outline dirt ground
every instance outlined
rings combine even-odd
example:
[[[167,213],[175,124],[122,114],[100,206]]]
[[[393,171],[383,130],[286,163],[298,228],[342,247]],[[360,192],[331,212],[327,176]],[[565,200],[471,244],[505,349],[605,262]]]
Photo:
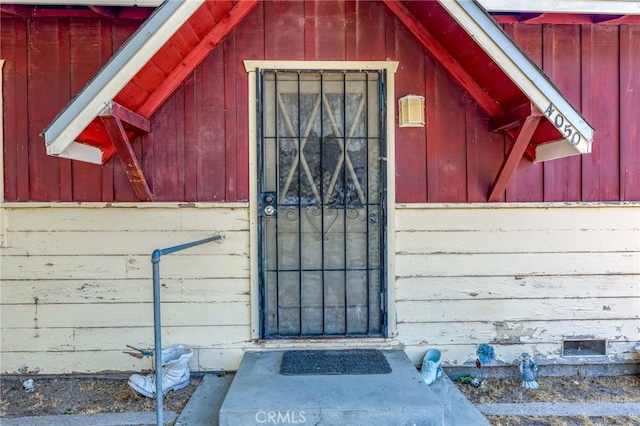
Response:
[[[30,376],[34,381],[34,391],[30,393],[25,392],[22,382],[28,378],[0,377],[0,417],[15,417],[72,414],[90,414],[108,412],[114,413],[146,411],[155,411],[155,398],[147,398],[137,393],[127,385],[127,377],[109,378],[81,377],[67,377],[43,378],[36,376]],[[186,388],[166,394],[163,399],[165,409],[180,413],[200,382],[202,378],[192,376],[189,384]]]
[[[526,417],[504,416],[486,416],[492,426],[636,426],[640,425],[640,416],[624,417],[589,417],[585,416],[573,417],[542,417],[536,416]]]
[[[25,393],[22,383],[28,377],[0,377],[0,417],[15,417],[66,414],[84,414],[104,412],[155,411],[155,400],[139,395],[127,385],[127,377],[72,377],[58,376],[49,378],[32,376],[35,388],[34,393]],[[640,402],[640,376],[617,376],[593,378],[567,377],[542,377],[538,379],[541,388],[534,391],[522,389],[519,380],[486,378],[486,387],[481,389],[455,382],[464,394],[474,403],[504,402],[516,403],[535,402]],[[533,417],[487,416],[493,426],[624,426],[640,425],[640,412],[638,416],[626,417]],[[164,398],[164,409],[180,412],[202,379],[192,375],[190,385],[179,391],[168,393]]]
[[[485,380],[486,386],[482,388],[477,388],[459,381],[454,382],[472,403],[519,403],[542,402],[580,402],[584,403],[595,402],[640,402],[640,376],[630,375],[623,376],[593,377],[589,378],[575,377],[538,377],[539,389],[535,390],[522,389],[520,379],[499,379],[489,378]]]
[[[477,388],[459,381],[455,382],[458,387],[472,403],[519,403],[542,402],[577,402],[585,403],[608,402],[627,402],[640,403],[640,377],[632,375],[626,376],[582,378],[582,377],[538,377],[539,389],[535,390],[522,389],[520,379],[497,379],[489,378],[485,379],[486,387],[482,388]],[[531,416],[527,417],[505,416],[486,416],[492,425],[497,426],[640,426],[640,412],[637,416],[619,417],[591,417],[583,416],[561,417],[553,417]]]

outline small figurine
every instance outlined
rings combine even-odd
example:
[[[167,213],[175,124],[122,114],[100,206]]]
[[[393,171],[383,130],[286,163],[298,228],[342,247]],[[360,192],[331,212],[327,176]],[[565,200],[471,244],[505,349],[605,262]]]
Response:
[[[522,353],[521,360],[519,365],[519,369],[522,380],[522,387],[526,389],[538,389],[539,386],[536,380],[536,375],[538,370],[538,366],[536,362],[532,359],[530,354],[526,353]]]

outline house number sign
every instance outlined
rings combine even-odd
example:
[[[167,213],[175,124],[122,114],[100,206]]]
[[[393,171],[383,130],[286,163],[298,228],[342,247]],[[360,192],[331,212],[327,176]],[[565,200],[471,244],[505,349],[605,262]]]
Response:
[[[556,106],[550,103],[544,112],[544,113],[560,132],[565,134],[565,138],[572,144],[570,145],[576,146],[580,144],[582,138],[579,132],[577,132],[564,116],[559,113]]]

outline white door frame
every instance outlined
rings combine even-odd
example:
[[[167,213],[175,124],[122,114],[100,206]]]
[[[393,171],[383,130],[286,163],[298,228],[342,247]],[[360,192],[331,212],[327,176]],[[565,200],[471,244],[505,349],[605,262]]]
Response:
[[[388,337],[393,338],[396,334],[395,279],[395,120],[396,113],[395,102],[394,79],[398,66],[398,61],[281,61],[247,60],[243,63],[248,74],[249,96],[248,102],[249,146],[249,188],[250,252],[251,310],[251,338],[255,340],[260,338],[259,329],[259,285],[257,201],[257,116],[256,69],[333,70],[385,70],[387,74],[386,87],[386,131],[387,159],[386,163],[387,185],[387,243],[386,247],[387,299],[387,323]]]

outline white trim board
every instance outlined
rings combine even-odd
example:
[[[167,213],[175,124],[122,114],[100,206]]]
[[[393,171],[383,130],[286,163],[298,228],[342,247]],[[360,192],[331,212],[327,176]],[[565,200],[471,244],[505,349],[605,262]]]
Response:
[[[249,114],[248,127],[249,140],[250,230],[250,257],[251,261],[250,270],[251,292],[251,331],[252,339],[259,339],[259,326],[258,249],[257,197],[257,115],[256,70],[261,69],[330,70],[386,70],[387,74],[386,85],[386,97],[387,111],[386,115],[387,175],[387,241],[386,245],[387,253],[386,257],[387,287],[387,324],[388,338],[392,339],[397,335],[396,312],[395,255],[395,113],[395,74],[398,68],[399,62],[395,61],[289,61],[245,60],[244,65],[248,74]]]
[[[479,2],[488,12],[519,12],[542,13],[602,14],[613,14],[617,15],[640,14],[640,1],[628,0],[538,0],[534,1],[530,0],[479,0]]]

